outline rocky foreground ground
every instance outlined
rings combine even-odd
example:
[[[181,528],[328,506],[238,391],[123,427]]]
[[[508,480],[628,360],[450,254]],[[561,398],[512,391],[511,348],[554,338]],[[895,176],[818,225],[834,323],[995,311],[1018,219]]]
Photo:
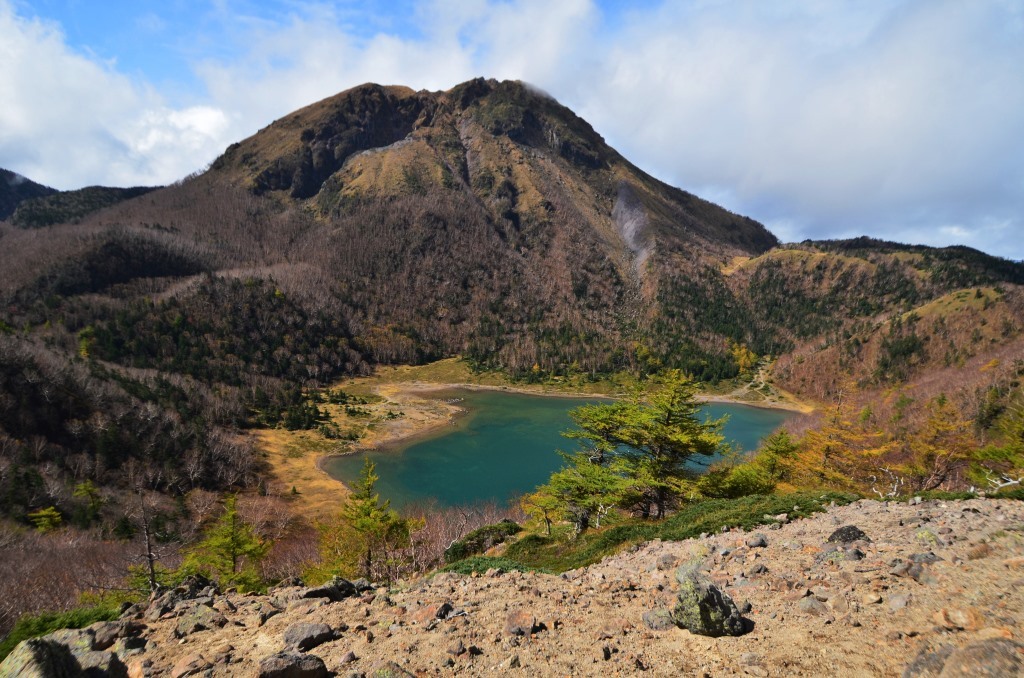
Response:
[[[1024,501],[975,500],[888,503],[864,500],[791,523],[781,514],[772,526],[753,533],[731,531],[682,542],[653,542],[561,576],[493,571],[472,576],[442,574],[389,589],[342,581],[324,587],[282,586],[263,596],[221,593],[199,582],[127,611],[121,620],[23,645],[0,668],[0,675],[75,675],[73,665],[94,667],[90,675],[303,677],[308,676],[585,675],[720,676],[1024,676]],[[743,635],[704,636],[677,626],[688,613],[679,604],[692,587],[688,576],[706,585],[724,612],[703,614],[695,623],[730,628]],[[46,661],[73,667],[62,674],[32,667]]]

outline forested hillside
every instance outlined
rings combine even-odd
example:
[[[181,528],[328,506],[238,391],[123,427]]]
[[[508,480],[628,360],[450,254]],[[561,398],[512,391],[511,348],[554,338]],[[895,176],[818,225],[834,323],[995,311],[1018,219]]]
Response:
[[[706,383],[749,378],[756,366],[775,358],[775,385],[826,403],[850,383],[870,394],[999,353],[999,367],[957,382],[988,393],[987,379],[1010,370],[1020,345],[1023,266],[964,248],[932,249],[865,240],[781,246],[762,225],[652,178],[620,156],[583,120],[549,97],[518,82],[474,80],[442,93],[366,84],[297,111],[231,147],[206,170],[163,189],[89,189],[47,196],[49,189],[17,190],[7,174],[0,244],[0,510],[17,520],[50,505],[72,514],[82,502],[73,489],[88,480],[113,491],[130,487],[180,494],[194,487],[259,486],[261,473],[242,429],[295,421],[316,424],[303,392],[384,364],[423,362],[454,355],[527,381],[563,375],[593,379],[615,371],[643,375],[674,367]]]

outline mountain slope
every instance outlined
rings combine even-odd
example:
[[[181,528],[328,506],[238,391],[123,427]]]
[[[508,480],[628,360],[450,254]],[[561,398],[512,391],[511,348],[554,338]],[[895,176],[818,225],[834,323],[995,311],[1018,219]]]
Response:
[[[11,216],[20,204],[25,200],[55,194],[57,190],[34,182],[20,175],[5,169],[0,169],[0,221],[4,220]]]
[[[622,157],[572,111],[522,83],[473,80],[443,93],[366,84],[301,109],[227,149],[206,172],[127,200],[134,193],[85,190],[63,208],[60,196],[20,204],[61,207],[28,229],[0,221],[0,456],[11,471],[0,477],[0,511],[19,516],[45,506],[73,507],[72,485],[86,477],[103,486],[138,482],[138,467],[148,469],[147,488],[172,493],[261,482],[249,442],[232,434],[241,426],[299,420],[315,427],[301,391],[389,363],[418,363],[454,354],[529,381],[570,374],[582,378],[619,370],[641,375],[674,366],[710,383],[751,371],[762,355],[776,356],[779,384],[826,401],[851,377],[867,389],[883,389],[939,366],[1011,353],[1020,340],[1022,266],[963,248],[932,249],[863,240],[781,246],[762,225],[652,178]],[[902,317],[916,310],[936,339]],[[202,477],[187,474],[174,459],[189,458]],[[979,295],[980,308],[956,300],[964,291]],[[970,324],[988,322],[975,342]],[[948,318],[944,329],[931,316]]]

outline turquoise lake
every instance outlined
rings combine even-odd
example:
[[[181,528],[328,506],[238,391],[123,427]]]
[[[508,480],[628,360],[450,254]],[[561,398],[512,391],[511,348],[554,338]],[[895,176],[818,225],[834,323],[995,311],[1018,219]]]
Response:
[[[375,462],[379,479],[376,490],[396,508],[432,500],[443,506],[461,505],[491,500],[504,504],[544,483],[553,471],[561,467],[562,460],[555,450],[573,451],[577,443],[559,435],[573,426],[568,413],[571,409],[597,400],[526,395],[492,391],[452,390],[437,394],[439,398],[463,398],[459,405],[467,411],[452,426],[431,437],[400,446],[329,459],[324,464],[325,470],[333,477],[347,483],[357,479],[366,454]],[[756,448],[760,439],[769,434],[789,416],[787,412],[730,404],[709,403],[701,411],[709,418],[729,417],[724,429],[725,438],[737,448],[748,451]]]

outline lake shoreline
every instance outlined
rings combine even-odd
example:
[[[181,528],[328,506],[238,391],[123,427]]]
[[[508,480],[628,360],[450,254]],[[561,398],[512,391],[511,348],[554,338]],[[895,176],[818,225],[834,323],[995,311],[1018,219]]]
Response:
[[[368,434],[343,452],[320,455],[315,461],[316,469],[323,475],[350,491],[347,485],[327,469],[330,460],[368,452],[396,452],[423,441],[447,434],[471,418],[473,412],[458,396],[458,392],[473,391],[572,399],[604,400],[609,401],[621,396],[508,385],[488,385],[468,383],[440,383],[424,381],[406,381],[370,385],[370,391],[383,399],[381,407],[402,409],[403,416],[395,420],[379,422]],[[808,411],[798,403],[777,402],[760,402],[754,403],[720,394],[697,394],[697,400],[702,403],[736,405],[759,409],[791,412],[795,414]]]

